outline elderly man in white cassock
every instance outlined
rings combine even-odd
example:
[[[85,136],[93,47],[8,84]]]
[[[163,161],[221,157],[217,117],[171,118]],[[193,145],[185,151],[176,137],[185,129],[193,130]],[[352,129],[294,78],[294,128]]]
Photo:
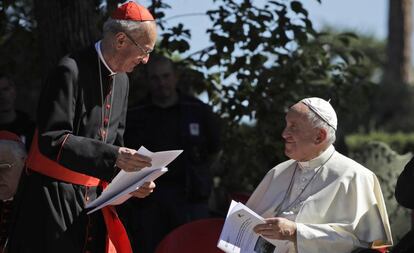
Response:
[[[330,103],[320,98],[313,97],[301,100],[290,108],[286,115],[286,126],[282,134],[285,144],[285,154],[291,159],[278,165],[269,171],[252,195],[246,204],[250,208],[266,219],[266,223],[255,226],[254,231],[262,236],[270,242],[269,246],[276,253],[289,253],[293,252],[304,253],[347,253],[363,248],[379,249],[392,245],[392,238],[387,214],[380,186],[375,174],[360,164],[336,151],[333,145],[337,128],[337,116]]]

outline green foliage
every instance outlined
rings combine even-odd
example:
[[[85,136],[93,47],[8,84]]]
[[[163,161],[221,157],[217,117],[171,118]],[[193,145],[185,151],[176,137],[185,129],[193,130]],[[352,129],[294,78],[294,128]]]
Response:
[[[188,67],[200,72],[203,79],[195,83],[205,85],[194,89],[199,92],[207,91],[210,101],[215,107],[225,122],[223,155],[221,161],[223,169],[221,175],[225,186],[233,190],[250,191],[273,165],[286,159],[283,154],[283,142],[280,135],[284,127],[284,115],[289,106],[301,99],[310,96],[319,96],[326,99],[330,98],[339,115],[340,125],[356,127],[355,122],[362,121],[370,109],[370,103],[366,103],[366,98],[374,95],[373,77],[377,66],[373,67],[364,53],[355,46],[358,37],[349,32],[333,35],[329,33],[316,33],[306,11],[300,1],[268,1],[261,7],[248,0],[216,0],[216,9],[206,11],[213,25],[207,32],[212,45],[184,59]],[[170,52],[179,49],[170,42],[159,44]],[[175,30],[164,30],[177,36],[188,36],[179,31],[186,30],[182,27]],[[174,36],[167,34],[168,41]]]
[[[197,93],[207,92],[210,101],[225,123],[223,135],[222,181],[226,187],[239,190],[252,190],[268,169],[285,158],[283,154],[283,143],[280,135],[284,126],[284,115],[289,106],[302,98],[310,96],[318,96],[329,99],[337,110],[339,118],[339,126],[348,131],[354,130],[365,121],[372,105],[366,101],[375,95],[373,84],[378,67],[370,59],[381,55],[367,49],[371,43],[366,42],[358,45],[359,38],[348,32],[333,35],[329,32],[325,33],[318,33],[314,30],[307,11],[300,1],[290,0],[267,1],[264,6],[259,6],[250,0],[215,0],[215,8],[206,12],[213,25],[206,31],[211,43],[208,47],[192,54],[177,64],[182,71],[182,82]],[[41,76],[36,64],[38,41],[36,35],[36,22],[31,18],[33,3],[29,0],[2,1],[0,5],[1,54],[10,56],[9,60],[0,62],[1,67],[6,66],[14,73],[20,73],[24,69],[32,69],[31,75]],[[164,11],[171,7],[162,0],[151,0],[150,9],[156,18],[161,29],[157,52],[172,56],[188,51],[192,35],[183,24],[171,25],[166,21]],[[20,51],[21,55],[31,55],[32,59],[22,64],[20,60],[14,66],[9,64],[14,61],[10,52],[19,53],[18,48],[27,48],[25,43],[31,43],[30,51]],[[5,16],[5,6],[15,8],[20,21],[13,22],[12,16]],[[15,36],[17,26],[26,31],[33,31],[23,37]],[[116,5],[118,0],[107,1],[109,9]],[[22,22],[23,17],[31,22]],[[25,5],[18,5],[14,3],[28,3]],[[4,47],[7,40],[9,47]]]
[[[157,51],[167,55],[171,55],[176,52],[181,53],[188,51],[190,49],[190,45],[189,40],[191,39],[191,35],[189,30],[185,28],[183,24],[179,23],[174,26],[170,26],[165,20],[165,15],[164,11],[172,7],[160,0],[152,0],[151,4],[148,8],[151,12],[157,21],[157,23],[161,29],[160,40],[157,47]]]
[[[298,1],[270,1],[262,8],[252,5],[250,1],[243,1],[237,5],[234,1],[224,0],[217,10],[207,12],[215,25],[208,32],[215,47],[199,57],[198,66],[207,71],[206,77],[215,89],[211,90],[212,97],[221,98],[217,102],[221,115],[228,123],[225,138],[223,168],[231,168],[227,173],[228,187],[249,190],[250,185],[244,182],[257,183],[272,166],[285,159],[283,152],[283,145],[280,135],[284,127],[284,115],[290,105],[307,96],[319,96],[331,100],[340,115],[353,115],[352,121],[357,119],[364,110],[368,110],[364,99],[371,90],[372,84],[368,78],[362,54],[349,47],[351,41],[356,40],[353,34],[341,34],[335,37],[315,32],[305,10]],[[239,124],[246,116],[255,121],[249,135],[240,136]],[[240,170],[240,178],[232,176],[237,174]],[[218,82],[215,75],[219,75]],[[341,50],[336,49],[341,45]]]
[[[33,54],[36,54],[36,45],[37,43],[35,34],[32,33],[34,26],[33,14],[31,6],[32,2],[29,0],[21,0],[19,1],[4,1],[0,2],[0,54],[2,58],[0,62],[0,67],[3,71],[9,73],[12,77],[15,70],[22,66],[26,66],[25,61],[27,62],[29,56],[26,51],[21,49],[30,48],[34,50]],[[18,76],[22,74],[20,73],[15,75]]]
[[[17,106],[20,109],[34,114],[35,106],[37,98],[37,91],[40,84],[40,74],[41,70],[39,64],[36,64],[40,61],[39,46],[39,42],[36,32],[36,23],[34,19],[33,4],[32,0],[20,0],[16,1],[0,1],[0,68],[3,72],[8,74],[13,79],[18,91]]]
[[[350,152],[354,152],[358,150],[365,145],[373,141],[377,141],[385,143],[398,153],[403,154],[408,152],[412,152],[414,149],[414,133],[408,133],[398,132],[394,133],[378,132],[371,132],[368,134],[354,134],[346,136],[346,143],[348,147]]]

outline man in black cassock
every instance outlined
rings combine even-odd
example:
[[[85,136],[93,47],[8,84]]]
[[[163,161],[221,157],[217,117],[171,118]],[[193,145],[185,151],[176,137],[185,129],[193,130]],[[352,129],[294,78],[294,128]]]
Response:
[[[128,253],[132,252],[124,230],[112,207],[87,215],[84,209],[86,202],[93,200],[120,170],[133,171],[152,165],[149,158],[138,154],[135,150],[124,147],[123,141],[129,82],[125,72],[131,72],[136,65],[147,62],[156,41],[156,24],[148,10],[133,2],[128,2],[117,9],[103,26],[103,40],[83,50],[64,57],[48,77],[42,91],[38,108],[37,129],[27,161],[27,167],[25,179],[17,195],[18,202],[15,225],[9,240],[8,252],[20,253],[33,252],[51,253],[62,252],[107,252]],[[137,197],[146,197],[155,186],[154,182],[149,182],[132,194]]]

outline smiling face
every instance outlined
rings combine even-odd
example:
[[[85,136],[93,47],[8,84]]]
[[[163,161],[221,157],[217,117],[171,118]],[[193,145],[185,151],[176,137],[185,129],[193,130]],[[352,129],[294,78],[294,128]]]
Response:
[[[325,129],[316,128],[313,126],[308,116],[309,108],[302,103],[297,103],[289,109],[285,117],[286,123],[285,129],[282,133],[282,136],[285,142],[285,155],[292,159],[299,161],[308,161],[318,156],[322,152],[325,147],[326,133]]]

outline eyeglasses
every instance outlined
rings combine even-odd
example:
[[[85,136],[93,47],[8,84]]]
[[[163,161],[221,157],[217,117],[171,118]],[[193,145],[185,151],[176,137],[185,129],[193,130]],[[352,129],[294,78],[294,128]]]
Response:
[[[140,45],[126,32],[124,32],[124,33],[129,40],[137,47],[147,56],[149,56],[152,51],[154,50],[152,49],[145,49]]]

